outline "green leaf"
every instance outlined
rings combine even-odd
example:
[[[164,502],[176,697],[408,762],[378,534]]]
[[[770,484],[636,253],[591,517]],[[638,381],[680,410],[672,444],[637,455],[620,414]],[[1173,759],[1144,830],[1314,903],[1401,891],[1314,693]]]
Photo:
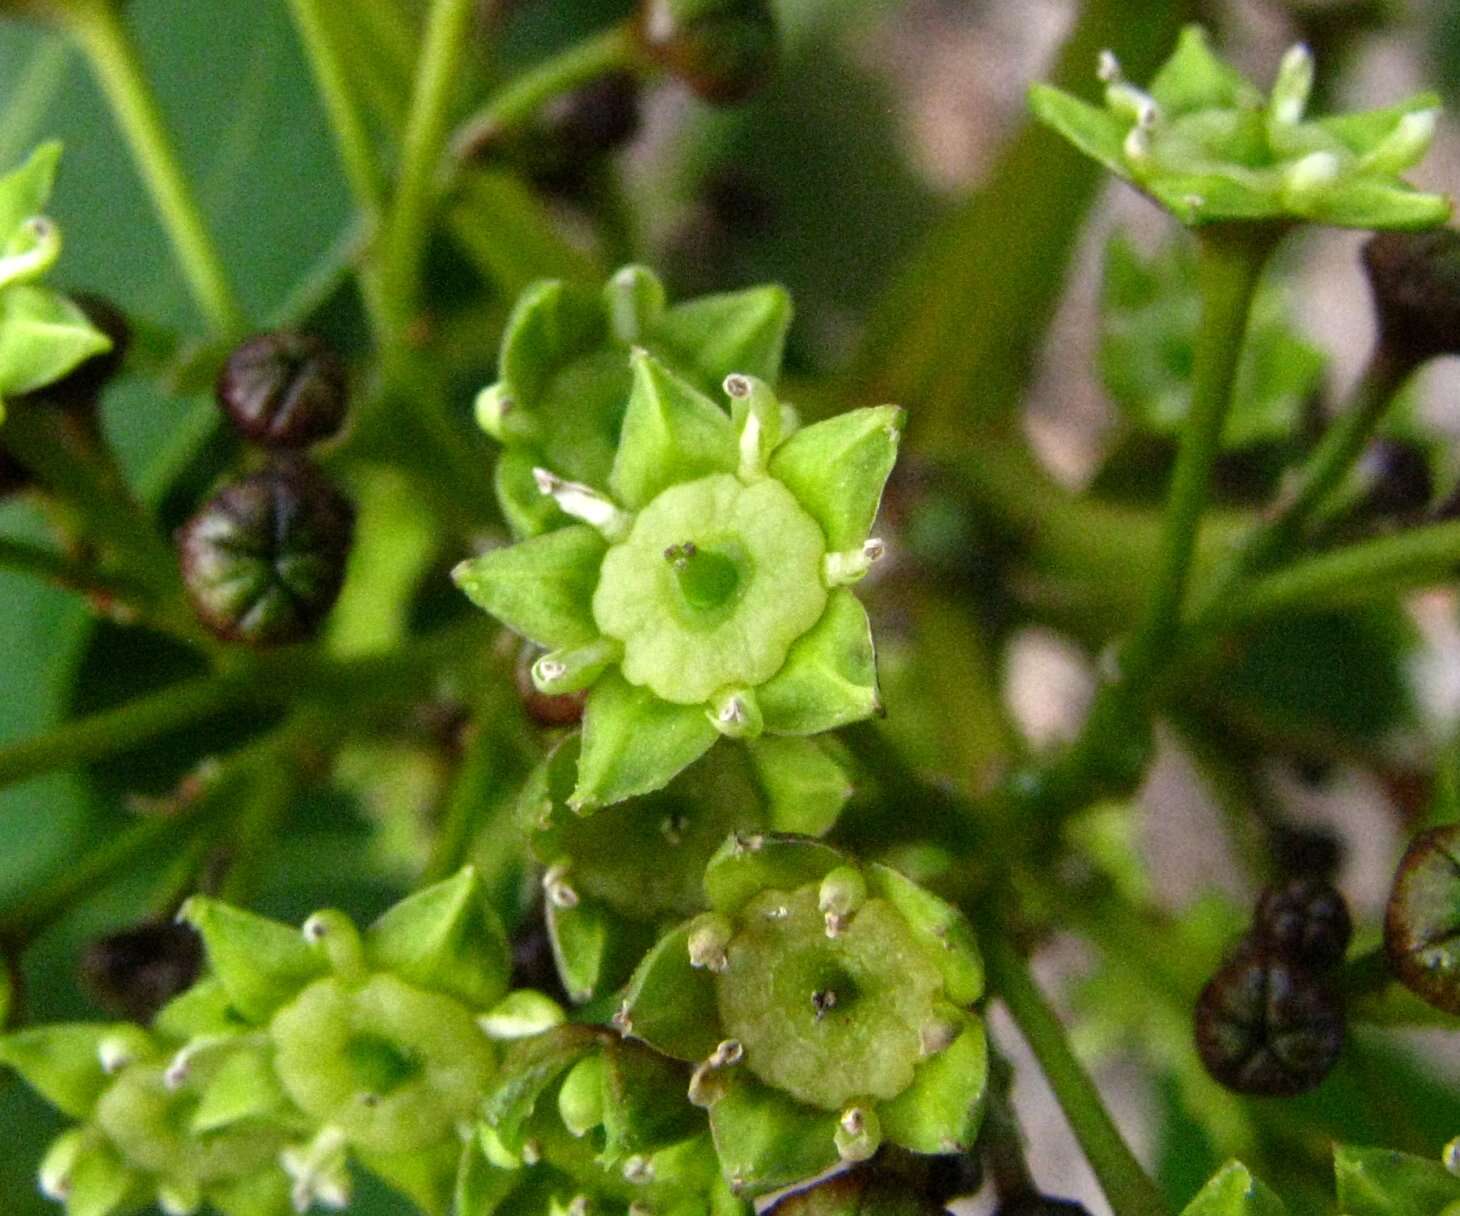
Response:
[[[1122,178],[1130,177],[1121,148],[1127,126],[1114,115],[1053,86],[1036,83],[1030,87],[1029,100],[1031,110],[1038,119],[1056,131],[1082,152]]]
[[[1162,107],[1174,114],[1203,109],[1220,108],[1257,107],[1263,100],[1259,90],[1213,52],[1206,29],[1198,25],[1188,25],[1181,32],[1176,49],[1150,83],[1149,92]]]
[[[756,775],[769,803],[770,825],[775,831],[820,836],[831,830],[853,790],[850,775],[819,741],[805,738],[763,736],[748,743],[747,750]]]
[[[541,398],[554,374],[563,364],[600,346],[605,334],[604,317],[597,292],[588,287],[560,281],[544,281],[527,290],[518,299],[502,336],[500,374],[505,390],[518,406],[530,409]]]
[[[711,400],[640,348],[631,357],[633,384],[608,487],[618,503],[637,511],[669,486],[712,474],[735,472],[738,460],[736,437],[728,414]]]
[[[600,634],[592,613],[592,596],[607,543],[588,525],[574,524],[461,562],[453,571],[453,579],[471,601],[526,638],[548,648],[574,646],[593,641]]]
[[[262,1024],[280,1007],[327,970],[323,959],[307,945],[301,933],[284,925],[210,898],[195,895],[185,903],[178,915],[202,935],[211,970],[227,992],[232,1006],[251,1023]]]
[[[422,988],[454,996],[471,1008],[485,1011],[508,991],[512,957],[505,932],[489,902],[477,868],[467,865],[453,877],[416,892],[384,913],[365,933],[365,950],[370,963]]]
[[[864,608],[853,593],[842,587],[831,592],[822,619],[792,647],[780,672],[756,690],[767,732],[800,735],[814,734],[871,716],[880,710],[875,656],[870,625]]]
[[[699,1061],[711,1055],[721,1038],[713,975],[691,966],[688,948],[689,924],[685,923],[667,933],[642,960],[626,990],[619,1021],[627,1034],[643,1041],[667,1055],[684,1061]]]
[[[631,685],[613,670],[596,683],[586,702],[578,780],[569,805],[582,813],[660,788],[712,746],[719,734],[700,705],[676,705],[659,699],[649,690]]]
[[[579,1025],[565,1025],[513,1045],[503,1057],[491,1090],[482,1103],[482,1118],[509,1150],[518,1152],[526,1135],[526,1125],[544,1094],[569,1068],[600,1044],[601,1032]]]
[[[975,1141],[984,1114],[988,1082],[988,1048],[983,1024],[976,1015],[965,1014],[963,1027],[951,1044],[917,1065],[912,1084],[893,1100],[877,1107],[883,1134],[887,1140],[915,1152],[929,1154],[970,1151]]]
[[[942,972],[947,999],[958,1006],[970,1005],[982,996],[984,987],[984,968],[972,927],[961,911],[889,867],[872,862],[866,869],[869,888],[897,909]]]
[[[110,349],[111,340],[94,328],[78,307],[61,295],[46,288],[17,284],[0,293],[0,398],[34,391],[61,378],[85,360]]]
[[[112,1024],[91,1024],[55,1024],[13,1032],[0,1039],[0,1063],[15,1069],[28,1085],[59,1110],[75,1118],[85,1118],[110,1081],[103,1068],[99,1053],[101,1044],[119,1029]]]
[[[804,837],[771,834],[737,835],[729,837],[706,866],[704,881],[706,898],[712,909],[732,916],[758,893],[769,889],[788,891],[819,881],[832,871],[847,864],[846,856],[832,847]]]
[[[741,291],[701,297],[671,308],[655,328],[655,344],[665,348],[675,366],[685,369],[705,393],[719,393],[723,380],[733,372],[754,376],[774,385],[780,372],[786,336],[793,316],[790,295],[779,285],[767,285]]]
[[[737,1194],[755,1195],[807,1178],[833,1165],[839,1157],[834,1143],[837,1114],[807,1108],[783,1094],[747,1077],[735,1077],[710,1111],[711,1127],[724,1176]]]
[[[1230,1160],[1220,1168],[1183,1210],[1182,1216],[1285,1216],[1286,1209],[1280,1198],[1257,1178],[1240,1161]],[[1360,1216],[1351,1211],[1348,1216]]]
[[[1460,1180],[1436,1160],[1385,1149],[1356,1147],[1339,1145],[1334,1149],[1334,1166],[1339,1206],[1345,1216],[1433,1216],[1460,1199]]]
[[[61,143],[52,141],[38,146],[22,166],[0,177],[0,251],[9,244],[17,229],[28,219],[42,213],[52,191],[62,150]]]
[[[885,483],[895,462],[905,413],[894,405],[856,409],[825,420],[796,432],[771,456],[770,473],[784,483],[823,529],[829,551],[856,549],[866,540],[874,521]]]

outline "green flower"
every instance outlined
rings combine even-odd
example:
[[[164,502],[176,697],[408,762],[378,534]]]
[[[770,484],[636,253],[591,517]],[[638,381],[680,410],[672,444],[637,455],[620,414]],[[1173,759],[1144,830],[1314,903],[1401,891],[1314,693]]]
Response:
[[[604,485],[614,464],[625,407],[633,384],[630,350],[642,347],[702,393],[715,394],[727,375],[738,371],[773,382],[778,374],[792,308],[784,290],[774,285],[710,296],[669,307],[661,281],[642,266],[625,266],[600,290],[562,281],[545,281],[528,288],[517,302],[504,332],[499,360],[500,380],[480,393],[475,410],[481,427],[506,447],[496,467],[495,484],[504,515],[517,534],[525,537],[570,522],[551,500],[540,493],[532,470],[541,465],[566,478],[594,485]]]
[[[61,256],[61,234],[56,224],[42,213],[52,189],[61,152],[58,142],[41,145],[19,169],[0,177],[0,422],[4,418],[5,398],[34,391],[58,380],[86,360],[111,349],[111,340],[95,328],[78,305],[38,283]]]
[[[540,466],[532,470],[540,491],[581,522],[465,562],[454,575],[471,600],[549,652],[533,667],[534,682],[545,693],[589,689],[573,809],[585,810],[656,790],[709,749],[718,736],[811,735],[869,716],[879,708],[874,655],[866,613],[847,586],[864,576],[882,546],[868,535],[897,449],[903,413],[893,406],[859,409],[795,432],[788,411],[757,377],[736,373],[725,379],[730,414],[644,349],[632,353],[633,382],[605,492]]]
[[[988,1074],[983,1023],[968,1007],[982,995],[982,966],[969,925],[957,911],[885,865],[857,866],[835,850],[802,837],[732,836],[705,870],[705,891],[711,910],[666,935],[639,967],[615,1021],[624,1031],[673,1057],[698,1063],[689,1088],[691,1099],[707,1108],[723,1171],[735,1192],[758,1193],[811,1176],[838,1161],[864,1160],[885,1141],[919,1153],[957,1153],[971,1147],[981,1119]]]
[[[1441,224],[1451,212],[1447,198],[1414,191],[1397,176],[1420,161],[1430,146],[1438,114],[1438,98],[1426,93],[1389,108],[1316,120],[1303,117],[1313,78],[1312,54],[1301,44],[1286,53],[1269,98],[1212,53],[1205,30],[1191,25],[1182,34],[1176,50],[1144,92],[1124,80],[1113,54],[1102,54],[1099,74],[1106,87],[1103,109],[1047,85],[1034,85],[1030,98],[1034,113],[1088,155],[1139,188],[1189,227],[1217,222],[1298,221],[1371,229],[1415,229]]]
[[[545,916],[557,966],[567,992],[581,1002],[622,984],[665,926],[704,909],[703,870],[726,836],[733,832],[782,831],[819,835],[830,830],[851,791],[849,776],[819,739],[761,737],[741,747],[716,748],[676,777],[664,790],[628,800],[610,816],[579,816],[566,805],[576,780],[581,741],[575,734],[559,745],[529,778],[521,794],[521,816],[532,854],[544,865]]]

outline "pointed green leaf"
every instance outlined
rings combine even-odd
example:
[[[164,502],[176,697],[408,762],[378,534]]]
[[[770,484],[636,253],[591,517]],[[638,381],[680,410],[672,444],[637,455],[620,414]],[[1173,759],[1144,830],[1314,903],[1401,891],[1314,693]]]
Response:
[[[521,635],[546,648],[574,646],[593,641],[599,632],[592,615],[592,596],[607,543],[588,525],[575,524],[466,560],[453,569],[453,579],[472,602]]]
[[[613,670],[601,678],[590,693],[586,703],[578,781],[569,805],[582,813],[660,788],[711,747],[719,735],[700,705],[676,705],[659,699],[650,690],[631,685]]]
[[[747,750],[758,780],[768,800],[771,825],[775,831],[820,836],[831,830],[853,790],[850,775],[819,741],[805,738],[763,736],[747,744]]]
[[[1162,107],[1173,115],[1195,110],[1259,105],[1263,101],[1260,91],[1214,53],[1206,30],[1199,25],[1188,25],[1181,33],[1176,49],[1150,83],[1149,92]]]
[[[1219,1169],[1183,1210],[1182,1216],[1286,1216],[1286,1209],[1280,1198],[1238,1161],[1230,1160]]]
[[[969,1006],[984,993],[984,969],[972,926],[958,909],[889,867],[874,863],[867,867],[868,885],[875,893],[894,905],[937,963],[944,979],[945,993],[949,1001],[959,1006]]]
[[[424,1149],[403,1153],[387,1153],[356,1151],[360,1164],[387,1184],[390,1188],[406,1198],[427,1216],[447,1216],[452,1204],[460,1155],[459,1142],[452,1137]]]
[[[295,929],[213,899],[197,895],[186,902],[178,915],[201,934],[212,972],[227,991],[232,1007],[252,1024],[262,1023],[310,982],[326,972],[326,964]]]
[[[711,1127],[722,1170],[733,1191],[743,1195],[755,1195],[808,1178],[836,1163],[839,1157],[834,1141],[837,1114],[808,1108],[750,1078],[737,1076],[710,1110]]]
[[[767,732],[800,735],[819,733],[872,715],[880,710],[875,657],[870,625],[864,608],[851,591],[841,587],[830,594],[825,612],[816,626],[793,645],[781,670],[756,691]]]
[[[99,1052],[102,1043],[117,1032],[117,1025],[101,1023],[43,1025],[0,1036],[0,1063],[15,1069],[31,1088],[62,1112],[77,1118],[85,1118],[111,1080],[103,1069]]]
[[[500,361],[500,377],[506,391],[519,407],[530,409],[544,393],[552,377],[563,364],[598,347],[606,335],[602,308],[596,291],[580,285],[557,281],[545,281],[528,288],[518,299],[503,333]]]
[[[735,835],[726,840],[706,867],[704,881],[707,902],[717,911],[731,916],[758,893],[769,889],[788,891],[819,881],[832,871],[847,864],[846,856],[834,848],[809,838],[766,833],[751,835]]]
[[[970,1151],[981,1125],[987,1093],[988,1067],[987,1041],[981,1020],[975,1015],[967,1014],[963,1028],[949,1046],[918,1063],[912,1085],[896,1098],[877,1107],[884,1139],[915,1152],[930,1154]]]
[[[482,1103],[482,1118],[509,1150],[519,1152],[525,1135],[526,1125],[544,1094],[575,1063],[597,1047],[603,1033],[582,1025],[565,1025],[513,1045],[503,1057],[491,1089]]]
[[[1433,1216],[1460,1199],[1460,1179],[1448,1171],[1439,1161],[1386,1149],[1345,1146],[1335,1146],[1334,1163],[1339,1209],[1347,1216]]]
[[[1030,108],[1038,119],[1053,129],[1086,155],[1100,163],[1117,176],[1129,179],[1130,172],[1123,158],[1122,143],[1128,128],[1116,116],[1055,87],[1037,83],[1029,89]]]
[[[16,231],[25,221],[43,211],[52,191],[62,149],[61,143],[52,141],[38,146],[22,166],[0,177],[0,250],[8,244]]]
[[[641,508],[669,486],[712,474],[734,472],[739,459],[735,433],[728,414],[711,400],[640,348],[632,354],[633,384],[608,487],[616,500],[633,511]]]
[[[616,1018],[626,1034],[643,1041],[663,1053],[680,1060],[699,1061],[709,1056],[721,1040],[713,975],[691,966],[688,948],[689,923],[668,932],[644,957],[626,989],[620,1017]]]
[[[896,459],[905,413],[893,405],[851,410],[798,431],[773,454],[769,472],[787,486],[800,504],[821,525],[829,551],[856,549],[866,540],[874,522],[884,486]]]
[[[492,1216],[516,1188],[523,1176],[520,1171],[502,1169],[488,1162],[476,1136],[470,1136],[462,1147],[455,1186],[454,1209],[456,1216]]]
[[[509,986],[511,955],[505,932],[489,902],[477,870],[469,865],[450,878],[415,893],[386,911],[365,933],[365,950],[371,964],[422,988],[454,996],[470,1007],[484,1010],[502,998]]]
[[[565,908],[549,901],[546,910],[546,920],[556,966],[570,998],[581,1004],[594,996],[605,976],[610,948],[610,925],[605,910],[594,902],[580,902]]]
[[[702,390],[713,395],[719,393],[723,380],[732,373],[746,374],[774,384],[780,373],[785,340],[792,318],[792,304],[788,293],[778,285],[767,285],[741,291],[702,297],[671,308],[655,330],[655,344],[665,348],[675,366],[685,369]]]
[[[189,1122],[189,1128],[193,1135],[202,1135],[248,1119],[265,1118],[277,1110],[287,1100],[266,1055],[259,1051],[244,1050],[231,1054],[207,1083]]]
[[[604,1163],[612,1165],[631,1155],[651,1153],[688,1137],[703,1129],[703,1114],[687,1100],[688,1069],[636,1043],[621,1040],[610,1042],[604,1049],[603,1095]]]
[[[45,288],[17,284],[0,293],[0,398],[34,391],[63,377],[86,359],[111,349],[111,340],[95,328],[80,309],[60,294]]]

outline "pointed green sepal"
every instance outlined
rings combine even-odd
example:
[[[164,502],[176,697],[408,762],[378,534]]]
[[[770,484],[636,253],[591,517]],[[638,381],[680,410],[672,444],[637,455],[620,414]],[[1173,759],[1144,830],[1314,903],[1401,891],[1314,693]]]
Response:
[[[499,548],[458,564],[452,577],[468,598],[519,634],[546,648],[577,647],[594,641],[600,633],[592,615],[592,596],[607,546],[600,534],[589,525],[570,525],[507,547]]]
[[[816,625],[792,646],[780,671],[756,691],[767,731],[779,734],[806,735],[819,733],[874,715],[880,711],[875,654],[867,613],[853,593],[843,588],[830,592],[825,612]]]
[[[285,1107],[287,1100],[267,1057],[262,1051],[242,1050],[229,1055],[204,1087],[188,1124],[190,1133],[201,1136],[251,1119],[267,1119]]]
[[[763,834],[736,834],[727,839],[706,867],[704,885],[707,901],[714,910],[732,917],[753,897],[766,890],[792,891],[808,884],[820,882],[826,875],[847,864],[845,856],[834,848],[808,838],[767,833]]]
[[[708,749],[719,736],[699,705],[676,705],[659,699],[647,689],[631,685],[616,672],[609,671],[594,685],[586,704],[577,784],[569,801],[573,809],[585,812],[661,788]]]
[[[604,1144],[603,1157],[606,1164],[615,1164],[634,1154],[649,1154],[692,1136],[703,1128],[703,1114],[687,1100],[688,1069],[634,1042],[612,1041],[604,1047],[602,1076]]]
[[[642,345],[662,322],[667,301],[664,285],[653,272],[644,266],[632,264],[618,269],[604,286],[603,301],[613,335],[624,346]]]
[[[396,1192],[410,1201],[424,1216],[446,1216],[451,1211],[460,1156],[460,1143],[452,1136],[423,1149],[404,1153],[356,1152],[360,1164]]]
[[[570,998],[580,1004],[589,1000],[596,994],[609,966],[612,928],[604,909],[590,902],[585,903],[574,893],[570,901],[550,890],[545,912],[549,936],[558,973]]]
[[[959,1006],[970,1005],[982,996],[984,988],[984,969],[972,926],[959,910],[891,868],[874,863],[866,867],[869,886],[876,895],[888,901],[900,912],[914,935],[924,946],[941,971],[948,1000]]]
[[[504,929],[488,901],[478,870],[469,865],[450,878],[415,893],[388,910],[367,931],[364,943],[370,963],[424,989],[452,995],[472,1009],[486,1010],[506,994],[511,970],[511,954]]]
[[[665,934],[641,961],[628,986],[615,1023],[625,1034],[643,1041],[666,1055],[685,1061],[699,1061],[711,1055],[720,1040],[715,990],[711,973],[692,966],[689,948],[689,926],[688,922]]]
[[[762,736],[746,745],[758,781],[769,803],[770,825],[777,832],[821,836],[832,828],[853,791],[850,775],[821,742],[807,738]]]
[[[770,473],[785,484],[803,507],[820,523],[830,551],[859,549],[872,528],[885,483],[895,462],[906,413],[896,406],[865,407],[829,418],[798,431],[775,452],[770,463]]]
[[[250,1023],[262,1023],[306,985],[326,972],[326,964],[295,929],[210,898],[195,895],[184,904],[178,915],[202,936],[211,970],[227,992],[232,1007]]]
[[[0,398],[28,393],[50,384],[76,368],[81,362],[111,349],[111,340],[95,328],[77,305],[48,288],[21,284],[8,287],[0,295]]]
[[[714,402],[644,350],[636,349],[630,357],[634,381],[608,486],[616,500],[637,511],[670,486],[714,473],[732,473],[738,465],[736,434],[728,415]]]
[[[1427,1216],[1445,1211],[1460,1200],[1460,1179],[1437,1160],[1380,1148],[1335,1146],[1334,1164],[1339,1210],[1349,1216]]]
[[[773,384],[779,377],[786,336],[792,317],[791,299],[785,289],[774,284],[731,293],[707,296],[675,306],[667,312],[657,327],[654,343],[669,351],[675,364],[690,370],[703,392],[716,393],[727,376],[739,372]]]
[[[976,1015],[964,1013],[953,1041],[918,1063],[912,1084],[894,1099],[877,1107],[885,1139],[917,1153],[931,1154],[971,1151],[981,1124],[987,1096],[988,1054],[984,1025]]]
[[[0,1063],[14,1069],[27,1084],[58,1110],[75,1118],[85,1118],[111,1079],[103,1065],[102,1046],[119,1028],[110,1024],[84,1024],[78,1023],[41,1026],[13,1032],[0,1038]]]
[[[1205,109],[1257,108],[1263,100],[1259,91],[1213,51],[1207,31],[1199,25],[1188,25],[1182,30],[1175,50],[1150,83],[1150,95],[1164,108],[1176,113]]]
[[[1225,1163],[1208,1181],[1182,1211],[1182,1216],[1286,1216],[1287,1209],[1277,1194],[1259,1180],[1240,1161],[1232,1160]]]
[[[596,291],[563,281],[545,281],[528,288],[518,299],[504,330],[500,361],[501,380],[506,394],[517,406],[531,409],[545,393],[551,379],[564,363],[594,350],[605,337],[605,321]]]
[[[1125,133],[1125,127],[1115,115],[1052,86],[1036,83],[1029,88],[1029,102],[1031,110],[1036,117],[1061,135],[1083,153],[1118,175],[1125,176],[1126,172],[1122,155],[1122,143]]]
[[[43,212],[53,190],[62,150],[60,142],[50,141],[36,147],[22,166],[0,177],[0,249],[4,249],[27,220]]]
[[[724,1176],[735,1194],[754,1196],[810,1177],[836,1163],[839,1158],[835,1142],[838,1114],[811,1109],[747,1077],[736,1078],[710,1109],[711,1127]]]

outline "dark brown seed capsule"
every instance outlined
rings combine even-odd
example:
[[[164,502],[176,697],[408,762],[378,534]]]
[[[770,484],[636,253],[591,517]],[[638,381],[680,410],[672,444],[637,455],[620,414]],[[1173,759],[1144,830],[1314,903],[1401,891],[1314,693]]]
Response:
[[[1442,355],[1460,353],[1460,233],[1446,227],[1423,232],[1384,232],[1371,237],[1363,247],[1362,260],[1370,285],[1381,342],[1389,353],[1407,363],[1417,363]]]
[[[199,974],[203,957],[200,938],[190,926],[171,922],[150,922],[96,939],[87,946],[80,963],[82,981],[98,1004],[111,1015],[146,1024],[166,1002],[191,986]]]
[[[587,157],[609,152],[633,139],[639,129],[640,121],[638,80],[631,72],[614,70],[577,89],[554,99],[543,108],[541,119],[546,137],[558,143],[564,151],[575,157]]]
[[[1272,830],[1270,844],[1277,873],[1285,877],[1308,878],[1318,881],[1331,881],[1343,864],[1344,846],[1339,836],[1327,827],[1279,825]],[[1310,781],[1311,773],[1300,769],[1300,776],[1307,784],[1317,784],[1326,779],[1326,772]]]
[[[849,1169],[831,1177],[801,1186],[786,1194],[766,1209],[765,1216],[909,1216],[941,1216],[945,1211],[944,1205],[895,1175],[881,1169],[874,1163]]]
[[[1257,940],[1279,957],[1318,970],[1328,969],[1342,961],[1352,936],[1352,922],[1342,895],[1328,883],[1299,878],[1266,889],[1259,898],[1254,919],[1254,929]]]
[[[744,100],[769,80],[774,70],[777,36],[770,8],[763,0],[641,0],[637,28],[645,52],[703,99],[718,104],[733,104]]]
[[[1292,1096],[1317,1086],[1336,1063],[1344,1041],[1345,1021],[1342,1007],[1333,993],[1312,971],[1258,948],[1240,953],[1220,969],[1199,995],[1195,1011],[1195,1038],[1199,1054],[1210,1075],[1236,1092],[1267,1096]]]
[[[1444,1011],[1460,1014],[1460,824],[1452,824],[1425,831],[1413,839],[1400,864],[1385,915],[1385,949],[1390,967],[1404,985],[1428,1003]]]
[[[311,335],[278,331],[251,337],[232,352],[219,375],[215,393],[220,406],[243,437],[266,448],[302,449],[335,435],[343,423],[348,405],[348,376],[344,363],[325,342]]]
[[[263,646],[300,641],[312,636],[335,602],[342,584],[353,533],[354,509],[318,469],[296,457],[280,461],[219,491],[177,533],[184,582],[195,610],[204,624],[221,638]]]
[[[525,711],[536,724],[545,727],[562,727],[575,725],[581,721],[587,697],[587,692],[555,695],[544,693],[537,689],[532,679],[531,670],[533,664],[542,651],[529,645],[521,648],[514,669],[515,683]]]

